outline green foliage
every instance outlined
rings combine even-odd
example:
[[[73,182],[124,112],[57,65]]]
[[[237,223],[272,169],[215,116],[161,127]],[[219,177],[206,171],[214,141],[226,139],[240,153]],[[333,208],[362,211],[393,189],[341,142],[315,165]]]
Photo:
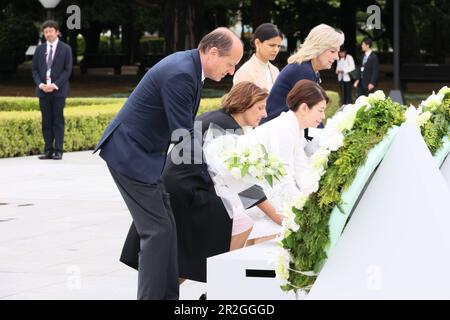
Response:
[[[0,157],[10,157],[31,155],[41,153],[44,145],[41,128],[41,112],[33,111],[22,112],[12,111],[11,112],[0,112]],[[116,105],[105,105],[101,108],[90,106],[86,106],[82,108],[66,108],[65,113],[65,138],[64,147],[65,151],[75,151],[92,149],[96,145],[108,123],[112,120],[118,109]]]
[[[39,99],[30,97],[0,97],[0,111],[27,111],[40,110],[39,105]],[[66,107],[90,106],[95,105],[104,105],[115,104],[119,107],[122,106],[126,99],[122,98],[66,98]]]
[[[341,205],[341,197],[343,192],[350,187],[356,175],[358,169],[365,163],[369,151],[377,144],[382,141],[389,129],[404,122],[405,107],[388,100],[376,102],[374,106],[368,109],[362,108],[358,111],[352,130],[345,132],[344,145],[338,150],[331,153],[326,168],[326,172],[322,177],[319,184],[319,191],[311,195],[301,211],[293,208],[296,215],[295,221],[300,227],[298,231],[292,233],[286,238],[282,240],[283,247],[291,252],[294,259],[289,268],[294,270],[319,272],[326,258],[326,250],[329,245],[329,220],[332,209]],[[289,284],[281,288],[285,290],[295,290],[299,288],[309,289],[317,277],[304,275],[294,271],[289,272]]]
[[[450,140],[450,93],[447,93],[444,97],[442,104],[434,109],[429,111],[432,113],[430,120],[425,123],[421,128],[421,132],[424,139],[429,149],[433,155],[442,147],[443,143],[443,138],[448,135]],[[423,111],[428,111],[425,107]]]
[[[326,117],[327,119],[332,117],[340,107],[340,100],[339,95],[337,92],[333,91],[326,91],[326,93],[330,99],[326,109],[325,111]]]
[[[35,45],[38,39],[38,29],[34,26],[33,21],[29,16],[25,15],[20,16],[10,15],[3,17],[0,16],[0,56],[12,56],[17,58],[17,63],[21,63],[24,59],[27,48],[31,45]]]
[[[140,40],[143,55],[144,54],[163,54],[165,51],[165,39],[160,37],[142,37]]]
[[[22,97],[0,97],[0,158],[39,154],[43,148],[43,141],[41,129],[41,118],[38,98]],[[64,147],[66,151],[88,150],[93,148],[109,122],[120,109],[127,98],[67,98],[65,112],[66,125],[65,134],[65,143]],[[220,108],[221,98],[203,98],[200,103],[198,115]],[[328,92],[332,102],[329,103],[329,108],[333,105],[338,103],[338,94],[333,92]]]
[[[43,141],[41,127],[41,115],[39,109],[39,100],[36,98],[28,98],[22,97],[18,98],[8,97],[2,97],[0,101],[0,118],[0,158],[32,155],[41,153],[43,149]],[[66,100],[65,117],[65,135],[64,148],[66,152],[93,149],[100,138],[106,127],[120,109],[126,99],[118,98],[69,98]],[[220,99],[202,99],[198,114],[219,108],[220,104]]]

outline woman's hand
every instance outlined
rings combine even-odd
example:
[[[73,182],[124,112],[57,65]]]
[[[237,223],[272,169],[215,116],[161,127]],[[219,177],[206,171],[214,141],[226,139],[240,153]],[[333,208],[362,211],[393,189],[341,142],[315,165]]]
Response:
[[[269,214],[269,216],[273,221],[279,225],[281,225],[283,220],[284,216],[276,213],[270,216]]]
[[[278,214],[277,213],[275,209],[268,200],[266,200],[257,205],[257,206],[260,209],[272,220],[276,223],[280,225],[281,225],[283,218],[283,216]]]

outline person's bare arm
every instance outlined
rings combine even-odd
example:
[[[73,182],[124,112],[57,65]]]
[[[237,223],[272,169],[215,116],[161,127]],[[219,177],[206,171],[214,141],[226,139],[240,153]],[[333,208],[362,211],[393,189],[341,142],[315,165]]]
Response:
[[[261,210],[270,218],[276,223],[280,225],[281,225],[283,218],[283,216],[278,214],[277,213],[275,209],[272,205],[268,200],[266,200],[257,205],[257,207]]]

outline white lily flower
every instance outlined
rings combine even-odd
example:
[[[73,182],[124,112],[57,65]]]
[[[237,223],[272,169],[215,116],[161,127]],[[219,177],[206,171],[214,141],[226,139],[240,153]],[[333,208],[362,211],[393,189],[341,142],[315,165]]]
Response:
[[[355,102],[355,106],[360,107],[365,106],[370,107],[370,104],[367,96],[362,95],[358,97]]]
[[[419,115],[421,112],[412,105],[410,105],[406,111],[405,113],[406,121],[410,123],[417,124],[418,124],[418,121]]]
[[[446,86],[442,87],[439,91],[438,94],[445,95],[449,93],[450,93],[450,88],[449,88]]]
[[[320,138],[319,144],[321,148],[325,148],[330,150],[332,151],[336,151],[341,147],[343,146],[344,142],[344,135],[340,132],[336,130],[335,131],[329,130],[324,130],[324,131]]]
[[[433,94],[428,97],[425,101],[422,101],[421,106],[430,110],[434,110],[436,108],[440,106],[443,100],[444,96],[443,94],[435,94],[434,90],[433,93]]]
[[[373,93],[369,94],[368,99],[369,103],[372,105],[379,101],[382,101],[386,99],[386,97],[383,91],[382,90],[378,90]]]
[[[427,111],[424,112],[418,116],[417,122],[419,126],[420,127],[421,127],[430,119],[432,115],[431,112]]]
[[[237,179],[241,179],[242,178],[241,174],[241,170],[239,168],[233,167],[235,168],[232,168],[230,172],[231,176],[232,176]]]
[[[289,273],[290,263],[292,259],[290,254],[287,250],[280,248],[278,254],[277,252],[276,264],[276,268],[275,270],[277,278],[281,281],[282,285],[283,285],[287,284],[287,280],[289,277]]]

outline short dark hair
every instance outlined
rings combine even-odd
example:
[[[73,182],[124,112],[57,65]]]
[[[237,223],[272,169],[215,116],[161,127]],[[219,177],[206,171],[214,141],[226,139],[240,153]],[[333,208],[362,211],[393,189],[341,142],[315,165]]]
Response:
[[[372,46],[372,41],[369,37],[365,37],[362,41],[362,43],[364,43],[370,47]]]
[[[283,38],[281,31],[277,28],[277,26],[271,23],[264,23],[260,25],[255,29],[253,36],[251,40],[251,44],[255,47],[254,43],[256,39],[260,40],[262,42],[277,37]]]
[[[329,98],[324,90],[320,85],[313,81],[305,79],[301,79],[303,80],[298,81],[288,94],[286,101],[288,108],[293,111],[296,112],[302,103],[306,103],[310,109],[315,105],[324,99],[328,104]]]
[[[206,53],[210,49],[214,47],[218,49],[220,56],[224,56],[228,55],[233,45],[233,41],[231,31],[227,32],[225,28],[218,28],[205,35],[201,40],[198,46],[198,50],[203,53]]]
[[[57,31],[59,31],[59,26],[57,22],[53,20],[48,20],[46,21],[42,24],[41,29],[42,31],[47,28],[53,28]]]

